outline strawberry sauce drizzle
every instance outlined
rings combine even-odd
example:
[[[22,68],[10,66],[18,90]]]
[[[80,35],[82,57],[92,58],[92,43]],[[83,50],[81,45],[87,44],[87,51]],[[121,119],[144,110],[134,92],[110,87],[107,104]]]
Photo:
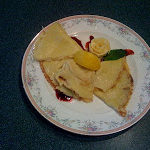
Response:
[[[130,55],[134,55],[134,51],[130,49],[125,49],[126,53],[126,56]]]
[[[66,95],[62,92],[56,89],[56,91],[55,89],[57,99],[61,101],[70,102],[72,101],[72,97]]]
[[[91,36],[88,38],[90,39],[85,45],[86,50],[87,49],[88,52],[89,50],[89,45],[94,38],[95,37]]]
[[[79,46],[81,46],[82,49],[85,50],[82,44],[81,40],[79,40],[79,39],[75,37],[71,37],[73,40],[77,42]]]

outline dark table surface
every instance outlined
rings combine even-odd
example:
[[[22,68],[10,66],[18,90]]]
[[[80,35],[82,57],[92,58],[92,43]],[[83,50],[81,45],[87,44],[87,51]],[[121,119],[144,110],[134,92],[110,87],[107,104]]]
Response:
[[[102,149],[107,150],[111,149],[120,150],[142,150],[140,149],[146,150],[150,149],[150,112],[147,113],[138,123],[126,130],[118,133],[106,136],[101,136],[93,137],[78,135],[65,131],[53,125],[46,120],[33,108],[26,95],[22,86],[21,75],[21,64],[24,53],[28,45],[34,36],[40,31],[42,26],[46,26],[54,21],[68,16],[86,14],[98,15],[108,17],[119,21],[128,26],[141,35],[148,45],[150,45],[150,0],[120,0],[116,1],[112,0],[45,0],[10,0],[1,0],[0,3],[0,78],[0,133],[0,149],[7,149],[9,150],[14,149],[29,150],[27,149],[40,150],[55,150],[59,149],[66,150],[100,150]]]

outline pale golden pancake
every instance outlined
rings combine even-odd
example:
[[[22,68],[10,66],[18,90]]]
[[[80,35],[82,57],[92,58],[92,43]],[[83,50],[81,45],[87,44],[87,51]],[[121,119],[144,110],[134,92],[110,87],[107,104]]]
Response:
[[[82,67],[81,67],[75,63],[73,59],[63,59],[65,60],[57,61],[46,61],[40,62],[40,65],[43,72],[47,80],[54,88],[59,90],[65,94],[72,97],[77,98],[86,102],[91,102],[93,97],[94,84],[94,76],[95,72],[93,71],[91,71]]]
[[[94,76],[95,72],[81,67],[75,63],[73,59],[70,59],[66,61],[63,66],[57,73],[55,77],[57,81],[59,84],[59,86],[63,86],[73,91],[78,98],[86,102],[91,102],[93,97],[94,83],[93,85],[94,80]]]
[[[41,34],[39,36],[36,42],[35,41],[34,56],[33,54],[34,58],[38,61],[47,60],[58,60],[63,59],[66,57],[73,57],[74,54],[78,51],[82,50],[82,48],[69,36],[59,23],[55,22],[57,23],[54,23],[45,30],[43,30]]]
[[[58,84],[56,80],[55,79],[55,75],[58,71],[63,65],[66,60],[67,59],[62,59],[62,60],[48,61],[44,61],[42,62],[43,70],[50,78],[52,81],[52,82],[55,86],[55,88]]]
[[[103,61],[101,62],[101,66],[99,70],[96,71],[95,83],[94,84],[95,87],[100,89],[105,92],[106,91],[113,87],[114,86],[115,86],[120,75],[123,70],[123,67],[126,60],[125,56],[124,58],[119,59],[114,61]]]
[[[133,87],[133,81],[132,77],[129,72],[127,65],[127,62],[124,66],[124,70],[122,71],[119,79],[118,80],[116,85],[112,88],[105,92],[104,92],[97,88],[94,89],[94,94],[100,98],[102,100],[109,106],[116,110],[122,117],[126,116],[126,107],[128,103],[132,93]]]
[[[63,60],[48,61],[44,61],[40,62],[40,66],[42,70],[42,72],[43,72],[46,79],[51,85],[54,89],[58,89],[59,90],[65,94],[72,97],[76,98],[75,94],[74,93],[74,92],[63,86],[59,86],[59,84],[55,78],[56,74],[58,71],[63,65],[66,60],[67,59],[63,59]]]

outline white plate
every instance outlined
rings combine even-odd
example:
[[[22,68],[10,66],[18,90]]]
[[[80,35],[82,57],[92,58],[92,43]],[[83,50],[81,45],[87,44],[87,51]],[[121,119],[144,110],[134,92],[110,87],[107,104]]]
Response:
[[[80,134],[89,135],[105,135],[113,133],[118,132],[127,128],[134,124],[144,116],[150,107],[150,55],[149,51],[150,49],[143,39],[136,33],[133,30],[119,22],[105,17],[89,15],[79,15],[77,16],[73,16],[58,20],[59,24],[60,22],[69,35],[73,35],[77,37],[82,40],[83,44],[89,40],[89,36],[92,35],[95,37],[104,37],[109,40],[111,45],[111,49],[116,48],[124,48],[133,49],[136,55],[128,56],[127,59],[134,81],[134,89],[133,94],[129,103],[127,107],[127,116],[123,117],[119,116],[116,112],[107,106],[100,100],[94,96],[94,102],[88,104],[80,101],[74,100],[71,103],[59,101],[55,96],[55,92],[45,79],[41,70],[38,62],[33,59],[34,42],[41,32],[37,34],[35,38],[31,42],[28,47],[24,55],[22,66],[22,79],[25,91],[29,99],[38,112],[49,121],[59,127],[71,132]]]

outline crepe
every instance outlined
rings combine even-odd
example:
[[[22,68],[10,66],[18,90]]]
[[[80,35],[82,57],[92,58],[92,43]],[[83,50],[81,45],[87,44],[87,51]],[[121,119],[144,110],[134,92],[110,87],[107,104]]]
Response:
[[[40,62],[40,66],[42,70],[42,72],[43,72],[46,79],[51,85],[54,89],[57,89],[67,95],[71,97],[77,98],[73,91],[69,89],[62,85],[61,84],[61,87],[55,78],[56,74],[59,70],[59,68],[60,70],[67,59],[64,59],[62,60],[46,61],[44,61]]]
[[[57,61],[46,61],[40,62],[40,65],[47,81],[52,85],[54,89],[58,89],[59,90],[65,94],[72,97],[82,100],[86,102],[91,102],[93,97],[94,84],[94,76],[95,72],[84,68],[77,65],[73,60],[74,59],[63,59],[65,60]]]
[[[57,23],[54,23],[45,30],[43,30],[41,34],[39,36],[36,42],[35,41],[34,55],[33,53],[34,58],[38,61],[47,60],[58,60],[70,57],[74,57],[72,56],[78,51],[83,49],[69,36],[59,23],[55,22]]]
[[[126,107],[128,103],[132,93],[133,87],[133,80],[131,75],[130,75],[127,63],[126,64],[125,62],[123,71],[122,71],[119,79],[118,80],[116,85],[112,88],[105,92],[97,88],[94,89],[94,94],[100,98],[102,100],[109,106],[113,108],[115,110],[122,116],[124,117],[127,114]]]
[[[55,75],[58,71],[63,65],[66,60],[67,59],[63,59],[63,60],[48,61],[45,61],[41,62],[41,66],[43,73],[48,77],[46,78],[50,78],[52,86],[55,87],[59,84],[58,83],[55,79]]]
[[[95,87],[100,89],[105,92],[106,91],[113,87],[117,82],[118,77],[119,79],[120,74],[123,70],[123,67],[125,62],[125,58],[123,58],[113,61],[103,61],[101,62],[101,66],[99,70],[96,71],[95,83],[94,84]]]
[[[83,100],[85,102],[91,102],[93,97],[94,83],[93,85],[95,71],[91,71],[82,67],[81,67],[75,63],[73,59],[70,59],[66,61],[63,66],[57,73],[55,77],[55,78],[59,84],[59,86],[63,86],[67,88],[68,89],[72,90],[79,99],[79,100]]]

